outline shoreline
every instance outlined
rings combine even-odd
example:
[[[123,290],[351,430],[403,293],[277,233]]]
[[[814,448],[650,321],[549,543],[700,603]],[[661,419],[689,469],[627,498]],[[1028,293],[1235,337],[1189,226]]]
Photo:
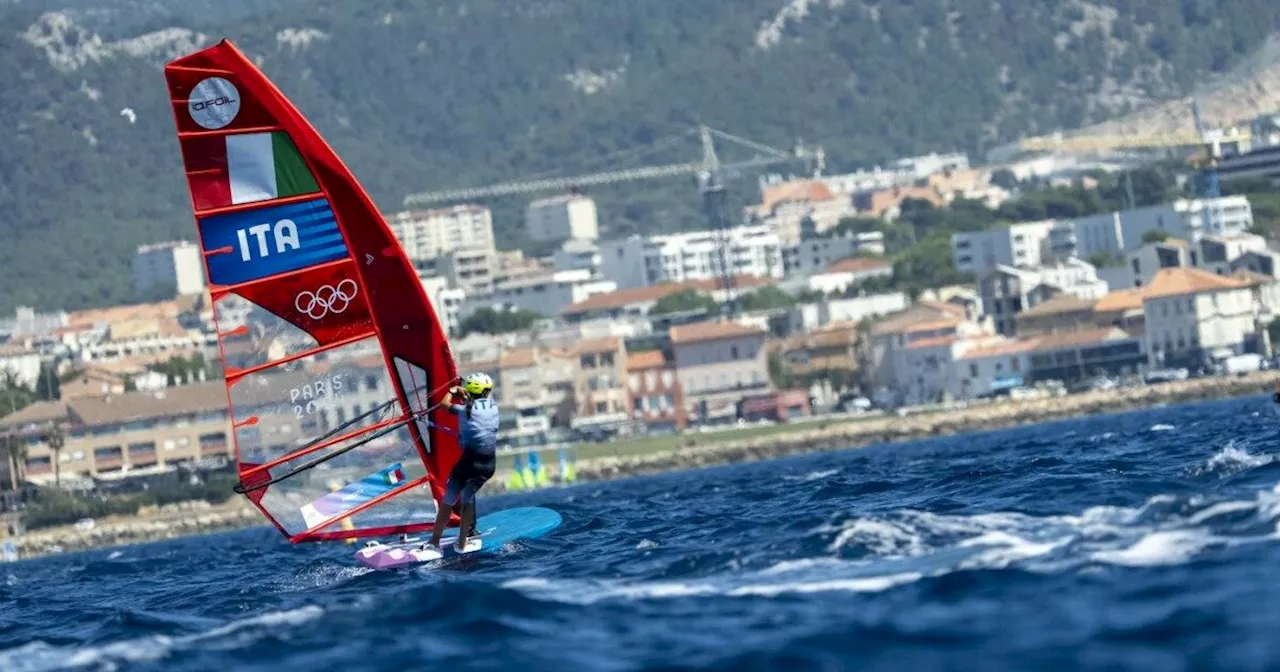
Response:
[[[880,443],[892,443],[1159,407],[1169,404],[1243,397],[1267,392],[1280,381],[1280,371],[1262,371],[1244,376],[1205,378],[1047,398],[1003,401],[960,409],[865,418],[845,416],[796,424],[796,431],[783,439],[777,435],[736,440],[717,440],[714,435],[688,435],[675,450],[629,456],[607,456],[580,461],[576,466],[577,482],[592,482],[807,454],[859,448]],[[144,510],[135,516],[101,519],[92,530],[79,530],[70,525],[40,529],[14,539],[22,560],[54,554],[169,539],[270,524],[249,504],[238,496],[225,503],[189,502]],[[492,480],[494,494],[508,492],[502,485],[502,471]]]

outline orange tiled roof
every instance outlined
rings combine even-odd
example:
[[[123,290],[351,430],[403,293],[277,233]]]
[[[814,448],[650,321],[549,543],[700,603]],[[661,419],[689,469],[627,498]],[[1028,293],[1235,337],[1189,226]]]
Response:
[[[1090,310],[1095,307],[1096,301],[1085,299],[1068,294],[1061,294],[1022,312],[1018,317],[1033,317],[1045,315],[1051,315]]]
[[[1142,288],[1134,288],[1132,289],[1124,289],[1110,292],[1098,300],[1094,305],[1094,311],[1100,313],[1132,310],[1142,308],[1143,292]]]
[[[1132,337],[1122,329],[1114,327],[1104,327],[1095,329],[1049,334],[1038,338],[1034,350],[1049,350],[1090,345],[1107,341]]]
[[[849,257],[835,262],[826,268],[822,273],[859,273],[893,267],[891,262],[885,259],[860,257]]]
[[[959,339],[953,335],[946,335],[927,338],[914,341],[907,345],[905,349],[911,350],[924,349],[947,346],[956,342]]]
[[[746,336],[765,335],[764,330],[732,322],[699,322],[671,327],[669,333],[673,343],[688,343]]]
[[[1218,275],[1194,268],[1177,267],[1161,269],[1155,275],[1144,291],[1144,298],[1160,298],[1214,291],[1219,291],[1243,288],[1249,286],[1246,280]]]
[[[628,354],[627,370],[632,371],[666,367],[666,361],[663,352],[659,350],[652,350],[630,353]]]
[[[599,338],[585,339],[575,343],[572,351],[576,354],[607,352],[619,350],[622,346],[622,339],[619,337],[603,337]]]
[[[581,301],[566,307],[562,310],[562,314],[579,314],[597,310],[605,310],[614,309],[637,303],[656,301],[667,296],[690,288],[682,283],[662,283],[655,285],[620,290],[593,295]]]
[[[790,201],[825,201],[836,198],[826,184],[818,180],[803,180],[801,181],[791,181],[766,187],[762,194],[760,207],[765,210],[771,210],[780,203]]]
[[[500,354],[499,361],[499,368],[506,369],[527,368],[536,364],[536,349],[527,347],[525,348],[517,348],[504,351]]]

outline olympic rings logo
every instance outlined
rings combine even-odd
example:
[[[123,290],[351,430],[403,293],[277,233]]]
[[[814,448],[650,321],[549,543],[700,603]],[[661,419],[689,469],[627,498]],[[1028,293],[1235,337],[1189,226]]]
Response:
[[[295,309],[316,321],[331,313],[338,314],[344,312],[355,298],[358,287],[355,281],[350,279],[344,279],[335,286],[327,285],[322,286],[313,292],[304,290],[295,297]]]

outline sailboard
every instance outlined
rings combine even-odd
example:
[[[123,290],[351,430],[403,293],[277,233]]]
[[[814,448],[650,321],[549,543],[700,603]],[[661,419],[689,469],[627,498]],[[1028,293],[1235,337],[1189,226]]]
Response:
[[[164,70],[209,286],[229,405],[240,491],[291,542],[325,541],[430,531],[449,471],[458,458],[457,419],[437,405],[458,376],[447,337],[413,267],[373,201],[328,144],[296,108],[235,45],[227,40],[170,62]]]

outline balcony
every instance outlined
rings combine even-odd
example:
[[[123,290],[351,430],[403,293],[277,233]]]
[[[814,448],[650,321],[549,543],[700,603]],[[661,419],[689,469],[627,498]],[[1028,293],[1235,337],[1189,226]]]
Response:
[[[202,456],[219,455],[228,455],[228,444],[225,442],[215,442],[203,443],[200,444],[200,451]]]

